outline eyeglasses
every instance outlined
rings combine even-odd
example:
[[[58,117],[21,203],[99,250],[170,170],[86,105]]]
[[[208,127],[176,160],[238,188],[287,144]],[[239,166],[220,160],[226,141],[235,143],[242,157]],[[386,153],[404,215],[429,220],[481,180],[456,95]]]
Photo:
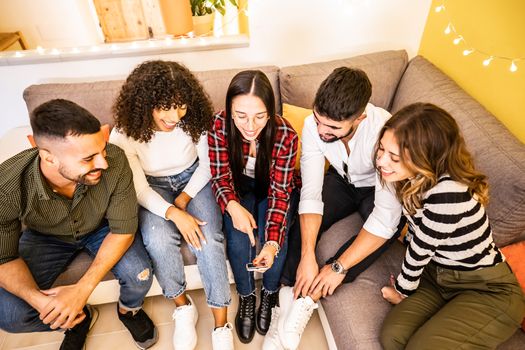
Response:
[[[267,112],[263,112],[255,115],[249,116],[246,114],[242,114],[232,113],[232,117],[236,120],[237,123],[242,124],[247,124],[250,119],[252,120],[254,124],[262,125],[266,123],[269,118],[268,114]]]

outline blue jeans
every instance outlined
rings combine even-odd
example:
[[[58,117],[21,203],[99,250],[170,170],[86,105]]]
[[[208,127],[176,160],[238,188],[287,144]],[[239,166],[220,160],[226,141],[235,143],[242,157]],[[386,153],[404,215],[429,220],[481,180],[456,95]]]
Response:
[[[232,220],[229,214],[225,213],[223,217],[227,241],[227,248],[228,256],[236,284],[237,292],[242,296],[246,296],[252,294],[255,290],[254,273],[247,271],[246,264],[252,261],[257,256],[256,247],[252,247],[247,234],[234,228]],[[280,285],[280,279],[286,258],[288,243],[288,232],[297,216],[297,209],[299,198],[299,194],[297,190],[293,190],[290,197],[290,201],[288,211],[286,215],[286,228],[284,242],[282,247],[275,259],[272,267],[263,273],[263,288],[269,292],[273,292],[277,291]],[[266,214],[268,207],[268,198],[258,200],[253,191],[245,194],[241,197],[240,204],[253,215],[257,223],[257,229],[255,230],[255,237],[259,240],[261,247],[265,241]]]
[[[105,224],[95,231],[86,235],[76,242],[67,242],[58,238],[29,230],[24,231],[19,242],[19,255],[25,261],[37,284],[40,289],[49,289],[62,271],[64,271],[78,253],[85,249],[92,258],[96,255],[104,239],[110,231],[109,227]],[[145,296],[149,290],[152,282],[151,274],[152,270],[150,260],[143,246],[141,236],[137,233],[134,241],[120,260],[111,270],[119,281],[120,287],[119,305],[126,310],[137,310],[141,308]],[[0,289],[0,328],[8,332],[16,333],[21,332],[50,331],[51,329],[39,319],[39,313],[23,300],[3,289]],[[148,270],[147,278],[140,278],[145,270]]]
[[[197,259],[197,263],[209,306],[218,308],[228,306],[231,300],[224,245],[224,235],[222,231],[222,220],[220,210],[215,200],[210,184],[208,184],[188,203],[187,212],[207,224],[200,227],[208,244],[202,244],[202,250],[198,251],[190,245],[187,245]],[[165,297],[172,299],[181,295],[186,289],[183,258],[181,252],[182,235],[174,223],[141,207],[139,211],[139,222],[143,236],[145,246],[152,260],[156,276]],[[157,177],[147,176],[150,187],[162,196],[166,201],[173,203],[175,199],[183,190],[190,179],[198,164],[196,163],[178,175],[163,177]]]

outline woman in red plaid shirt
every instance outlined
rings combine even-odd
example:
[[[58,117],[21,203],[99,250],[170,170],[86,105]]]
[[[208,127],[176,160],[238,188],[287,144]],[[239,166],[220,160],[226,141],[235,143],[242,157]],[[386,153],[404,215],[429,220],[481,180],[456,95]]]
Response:
[[[275,114],[275,100],[272,87],[266,75],[260,71],[249,70],[238,73],[231,81],[226,95],[226,110],[215,117],[213,127],[208,136],[212,188],[224,215],[228,257],[233,271],[239,297],[239,307],[235,321],[238,337],[245,344],[252,340],[255,327],[262,336],[269,330],[272,309],[276,304],[280,278],[287,250],[287,233],[297,210],[298,198],[298,174],[294,171],[299,140],[297,134],[285,119]],[[255,316],[256,295],[253,272],[247,270],[247,263],[252,263],[263,275],[260,306]],[[260,253],[256,255],[256,239],[261,243]]]

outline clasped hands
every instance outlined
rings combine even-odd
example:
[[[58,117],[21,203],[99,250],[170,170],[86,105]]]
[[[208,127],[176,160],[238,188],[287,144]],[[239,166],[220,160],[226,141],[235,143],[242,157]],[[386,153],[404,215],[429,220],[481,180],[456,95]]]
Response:
[[[333,294],[336,288],[341,284],[344,279],[345,275],[336,273],[332,270],[330,265],[326,265],[319,269],[313,252],[302,257],[297,270],[296,282],[294,288],[294,298],[298,298],[300,295],[305,296],[311,296],[314,301],[316,301],[322,297],[325,297]]]
[[[40,314],[39,317],[44,324],[48,324],[51,329],[68,329],[73,327],[84,320],[86,316],[83,309],[91,292],[89,289],[78,284],[63,286],[53,288],[46,290],[37,291],[38,294],[35,307]]]

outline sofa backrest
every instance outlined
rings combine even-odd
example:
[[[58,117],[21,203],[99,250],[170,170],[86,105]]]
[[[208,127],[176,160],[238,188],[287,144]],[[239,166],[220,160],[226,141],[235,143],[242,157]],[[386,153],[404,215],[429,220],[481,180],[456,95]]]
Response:
[[[323,80],[336,68],[343,66],[358,68],[366,72],[372,84],[372,91],[371,102],[375,105],[383,108],[389,110],[395,92],[399,81],[405,70],[408,62],[408,57],[406,51],[401,50],[397,51],[387,51],[374,53],[342,59],[325,62],[300,65],[281,68],[279,76],[280,77],[281,99],[283,103],[285,103],[305,108],[311,108],[318,88]]]
[[[488,208],[488,214],[491,224],[495,241],[499,247],[525,239],[525,145],[515,137],[489,112],[448,77],[426,59],[418,56],[411,60],[406,71],[401,80],[392,105],[392,113],[396,112],[402,107],[415,102],[430,102],[448,111],[457,121],[461,129],[468,147],[474,158],[478,169],[488,176],[490,188],[490,202]]]
[[[112,110],[112,106],[124,81],[122,80],[114,80],[112,81],[101,81],[78,83],[59,83],[32,85],[25,89],[23,95],[29,114],[41,104],[52,99],[59,98],[70,100],[85,108],[95,115],[102,123],[114,125]],[[226,90],[233,76],[244,69],[228,69],[222,70],[201,71],[193,72],[202,84],[205,90],[210,96],[215,112],[224,109]],[[279,90],[279,68],[275,66],[262,66],[248,69],[258,69],[264,72],[268,77],[273,87],[276,98],[276,109],[280,114],[281,108],[281,104]]]

